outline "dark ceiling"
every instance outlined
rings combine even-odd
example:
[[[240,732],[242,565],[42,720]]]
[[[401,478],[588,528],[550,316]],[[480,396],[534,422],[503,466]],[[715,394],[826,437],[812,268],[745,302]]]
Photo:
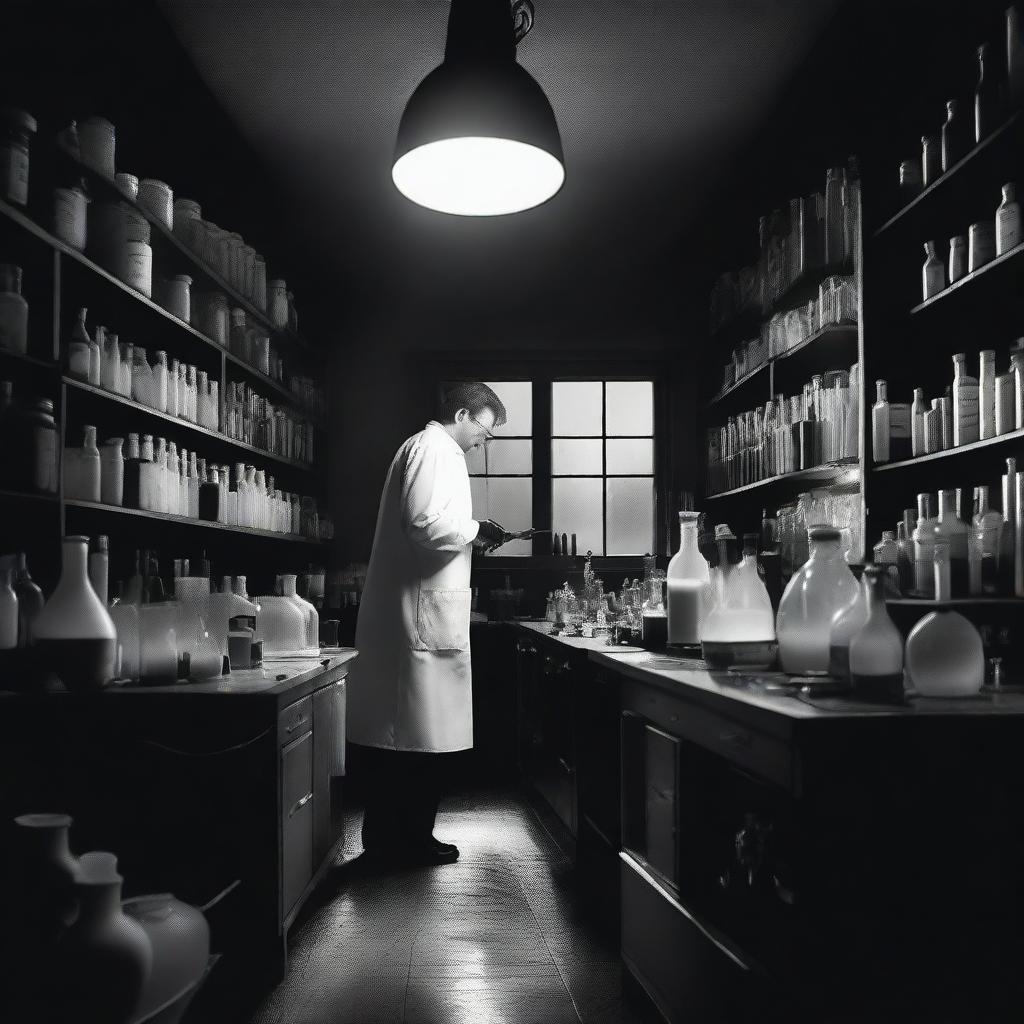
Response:
[[[367,295],[387,294],[407,302],[451,302],[454,294],[497,314],[514,311],[524,295],[612,304],[628,292],[633,306],[656,286],[665,253],[678,246],[686,225],[700,210],[722,169],[750,137],[836,8],[839,0],[673,0],[620,3],[536,0],[536,24],[519,49],[519,59],[546,91],[561,127],[567,168],[566,186],[541,208],[508,217],[477,219],[440,215],[412,205],[396,191],[389,177],[395,134],[406,99],[443,53],[448,4],[445,0],[351,0],[339,3],[163,0],[159,4],[210,89],[279,182],[289,213],[315,250],[337,267],[339,284]]]

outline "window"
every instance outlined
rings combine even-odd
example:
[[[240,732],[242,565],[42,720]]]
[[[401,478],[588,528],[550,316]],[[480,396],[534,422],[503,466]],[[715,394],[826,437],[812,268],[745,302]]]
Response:
[[[533,384],[527,381],[486,382],[506,406],[507,423],[497,430],[497,436],[482,447],[474,449],[467,454],[467,459],[475,519],[494,519],[512,533],[533,527]],[[513,541],[501,549],[502,556],[520,556],[532,554],[532,543],[528,541]]]
[[[552,484],[551,525],[558,533],[577,534],[577,551],[605,555],[637,555],[654,550],[654,389],[652,381],[554,381],[551,386],[551,462]]]
[[[657,482],[666,471],[666,452],[654,444],[665,410],[658,404],[664,368],[655,363],[634,363],[624,374],[610,361],[589,364],[581,375],[579,365],[538,359],[531,361],[494,360],[491,373],[467,371],[462,360],[433,364],[441,390],[455,379],[484,379],[505,404],[509,419],[490,443],[467,454],[475,518],[492,518],[512,532],[534,527],[577,536],[577,552],[606,556],[634,556],[659,550],[655,517]],[[499,549],[499,557],[541,555],[551,552],[550,536],[542,533],[535,541],[516,541]],[[644,379],[623,379],[629,372]]]

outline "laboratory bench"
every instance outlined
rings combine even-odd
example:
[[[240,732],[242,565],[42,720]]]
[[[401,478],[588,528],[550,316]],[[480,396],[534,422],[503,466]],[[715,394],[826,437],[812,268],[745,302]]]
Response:
[[[127,896],[166,891],[208,910],[216,950],[226,954],[224,967],[241,962],[269,978],[284,976],[288,930],[343,840],[341,808],[347,675],[356,651],[330,648],[317,658],[265,660],[262,668],[235,672],[216,680],[160,686],[116,686],[90,694],[0,692],[0,804],[5,822],[26,811],[60,811],[72,815],[71,848],[77,855],[94,848],[116,853]]]
[[[1019,751],[1024,740],[1024,694],[1009,693],[958,700],[910,699],[905,706],[872,705],[845,696],[804,693],[779,673],[709,671],[704,663],[665,652],[615,649],[603,641],[551,636],[548,622],[516,622],[510,629],[515,650],[518,770],[575,836],[577,882],[586,899],[619,934],[624,964],[668,1021],[764,1019],[840,1021],[901,1019],[1004,1020],[1007,1005],[1021,1006],[1019,919],[1024,838],[1018,810],[1024,797]]]

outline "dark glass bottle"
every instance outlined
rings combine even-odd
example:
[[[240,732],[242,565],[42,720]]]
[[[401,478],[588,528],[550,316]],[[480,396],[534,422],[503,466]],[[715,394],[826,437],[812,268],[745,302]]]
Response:
[[[942,128],[942,169],[945,173],[956,163],[963,158],[973,145],[973,138],[971,128],[959,109],[958,101],[954,99],[947,102],[947,119]]]
[[[975,94],[975,142],[979,143],[996,128],[1001,124],[1004,114],[1002,103],[1002,89],[994,74],[995,63],[992,57],[990,44],[985,43],[978,47],[978,78]]]
[[[18,599],[18,647],[23,648],[30,645],[32,637],[32,624],[44,605],[44,598],[41,590],[34,582],[29,572],[25,553],[17,553],[17,570],[13,588]]]

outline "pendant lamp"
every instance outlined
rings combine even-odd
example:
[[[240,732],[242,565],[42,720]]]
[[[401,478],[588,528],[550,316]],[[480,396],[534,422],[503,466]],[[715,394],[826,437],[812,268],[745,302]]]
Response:
[[[494,216],[522,211],[545,202],[560,190],[565,176],[560,136],[552,108],[539,84],[516,62],[516,45],[533,25],[533,5],[527,0],[451,0],[444,61],[421,82],[408,101],[398,129],[392,176],[398,191],[417,204],[445,213],[469,216]]]

